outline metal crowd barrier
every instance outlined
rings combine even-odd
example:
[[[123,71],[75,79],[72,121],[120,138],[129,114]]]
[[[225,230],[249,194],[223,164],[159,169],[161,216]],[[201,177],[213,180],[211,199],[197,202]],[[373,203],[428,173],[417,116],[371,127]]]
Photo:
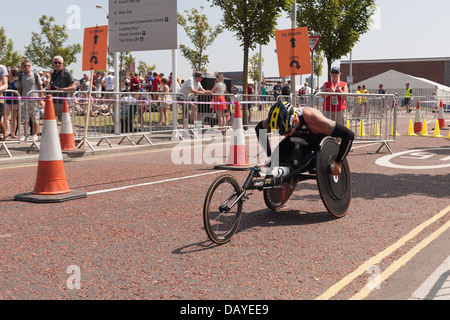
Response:
[[[248,125],[256,124],[263,120],[267,118],[269,109],[275,102],[275,97],[272,95],[243,94],[242,94],[238,95],[238,99],[242,107],[242,108],[247,107],[248,117]]]
[[[7,145],[15,143],[19,143],[23,137],[22,132],[23,125],[22,124],[22,111],[21,113],[22,106],[22,102],[21,97],[18,91],[8,89],[3,91],[3,97],[0,97],[4,104],[3,109],[2,120],[5,126],[4,139],[0,141],[0,151],[5,150],[5,151],[9,157],[13,157]],[[6,134],[7,127],[9,127],[9,131],[10,137]],[[8,108],[8,120],[6,120],[6,114]],[[18,138],[14,138],[15,135]]]
[[[192,94],[188,96],[183,108],[182,125],[183,129],[193,134],[195,138],[199,138],[197,132],[200,128],[215,128],[224,132],[227,130],[231,129],[233,120],[234,110],[234,103],[237,99],[236,95],[227,93],[228,94],[215,94],[211,95],[203,94],[198,95]],[[215,97],[220,97],[220,96],[224,97],[225,102],[216,102],[218,103],[226,105],[225,116],[225,123],[221,126],[219,125],[218,112],[214,111]]]
[[[346,111],[334,112],[333,108],[329,111],[324,110],[322,102],[322,112],[327,117],[350,128],[355,134],[354,144],[363,143],[380,143],[381,145],[377,152],[384,146],[392,153],[388,142],[395,142],[397,135],[397,123],[398,101],[396,96],[392,94],[355,94],[347,93],[341,94],[326,92],[320,92],[316,94],[316,99],[320,97],[324,100],[333,96],[340,96],[346,100]]]
[[[3,148],[11,156],[6,143],[18,143],[23,135],[21,129],[21,104],[24,100],[43,99],[32,97],[37,94],[53,95],[55,100],[67,99],[70,109],[73,129],[75,140],[79,142],[78,147],[84,142],[95,152],[91,139],[98,139],[97,146],[105,141],[112,148],[110,138],[119,138],[121,145],[125,140],[134,145],[145,141],[153,145],[151,134],[169,134],[172,138],[175,134],[182,139],[188,134],[198,138],[198,129],[216,128],[220,130],[228,130],[232,127],[234,111],[234,102],[239,101],[242,107],[249,111],[248,126],[253,125],[266,118],[269,110],[275,100],[273,95],[243,95],[224,94],[227,111],[231,114],[224,126],[219,127],[215,111],[213,107],[215,95],[196,95],[192,94],[186,97],[178,93],[126,92],[93,92],[90,98],[88,92],[78,91],[41,91],[37,90],[29,92],[28,97],[20,97],[17,92],[12,91],[18,101],[18,130],[19,138],[13,141],[1,142],[0,152]],[[321,92],[315,95],[307,95],[297,96],[297,106],[304,106],[309,105],[322,111],[327,116],[334,120],[338,120],[335,113],[326,114],[323,110],[323,102],[329,95],[344,95],[347,103],[347,109],[344,113],[344,124],[354,131],[356,135],[355,143],[369,143],[378,142],[382,144],[379,150],[385,145],[390,151],[389,142],[396,142],[397,122],[397,109],[391,106],[400,104],[395,95],[391,94],[343,94],[325,93]],[[90,100],[91,108],[88,118],[86,114],[86,109]],[[290,99],[290,97],[279,96],[279,99]],[[40,149],[34,142],[30,149],[34,147]],[[132,138],[139,138],[136,144]],[[85,119],[89,119],[87,129]],[[57,97],[63,93],[66,97]],[[197,118],[194,117],[197,110]],[[175,122],[173,122],[175,112]],[[28,135],[28,131],[23,134]]]

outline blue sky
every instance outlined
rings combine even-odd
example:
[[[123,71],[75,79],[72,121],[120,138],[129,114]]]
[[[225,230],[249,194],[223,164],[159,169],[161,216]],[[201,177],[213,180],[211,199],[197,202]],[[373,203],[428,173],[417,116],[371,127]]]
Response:
[[[376,20],[376,28],[361,37],[360,41],[355,47],[353,53],[353,60],[374,59],[440,57],[450,57],[450,43],[446,25],[447,16],[450,11],[450,0],[430,0],[426,2],[414,0],[376,0],[379,10]],[[6,29],[6,35],[14,41],[15,49],[23,52],[25,46],[31,42],[31,31],[40,32],[38,20],[43,14],[54,16],[58,25],[67,24],[68,20],[73,12],[66,12],[72,5],[80,9],[80,25],[68,30],[71,42],[83,44],[84,28],[108,23],[105,12],[94,7],[101,4],[108,12],[108,0],[97,0],[63,1],[51,0],[31,1],[17,0],[2,2],[2,16],[0,25]],[[243,54],[238,41],[230,31],[224,31],[207,51],[210,62],[207,69],[214,71],[237,71],[242,70]],[[168,50],[132,52],[133,56],[151,65],[156,64],[156,71],[168,74],[172,71],[172,53],[169,49]],[[183,13],[185,9],[198,8],[203,5],[211,25],[219,24],[222,16],[220,9],[210,7],[209,2],[205,0],[178,0],[178,12]],[[263,47],[263,56],[265,60],[263,71],[266,76],[278,76],[278,66],[275,52],[275,40],[268,45]],[[178,53],[178,73],[181,78],[185,79],[190,76],[192,71],[188,62]],[[68,67],[73,70],[76,78],[82,77],[81,54],[77,63]],[[178,27],[178,43],[189,45],[189,40],[182,29]],[[290,20],[284,15],[279,21],[278,29],[285,29],[290,28],[291,24]],[[350,57],[343,57],[347,61]]]

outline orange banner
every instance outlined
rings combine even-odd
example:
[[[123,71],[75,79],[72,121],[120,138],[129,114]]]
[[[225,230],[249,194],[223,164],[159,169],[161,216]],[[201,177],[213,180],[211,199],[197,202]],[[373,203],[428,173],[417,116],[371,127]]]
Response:
[[[107,70],[107,54],[108,32],[108,25],[105,26],[100,26],[88,28],[85,28],[84,36],[83,49],[83,56],[82,69],[83,71],[92,70]]]
[[[312,74],[310,49],[309,44],[308,27],[302,27],[293,29],[279,30],[275,32],[278,60],[280,77],[284,77],[307,74]]]

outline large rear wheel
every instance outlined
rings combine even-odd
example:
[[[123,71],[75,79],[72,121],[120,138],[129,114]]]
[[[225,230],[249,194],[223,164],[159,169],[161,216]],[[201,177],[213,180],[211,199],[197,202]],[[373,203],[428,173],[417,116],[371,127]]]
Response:
[[[351,174],[347,160],[345,159],[342,166],[341,174],[337,176],[333,175],[330,171],[330,166],[335,160],[340,147],[333,138],[327,136],[321,143],[316,160],[317,180],[317,184],[322,201],[329,213],[338,218],[345,216],[349,208],[352,197],[352,187]]]

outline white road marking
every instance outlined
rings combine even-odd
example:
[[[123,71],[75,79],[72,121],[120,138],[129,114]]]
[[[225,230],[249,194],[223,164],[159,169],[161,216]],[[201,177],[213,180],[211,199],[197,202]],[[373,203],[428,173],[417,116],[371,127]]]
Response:
[[[419,160],[417,162],[418,164],[420,160],[426,160],[433,156],[437,156],[429,151],[441,150],[445,150],[450,151],[450,148],[431,148],[429,149],[425,149],[409,150],[382,157],[382,158],[377,159],[375,163],[380,166],[391,167],[389,168],[408,169],[422,170],[431,169],[436,169],[450,167],[450,162],[442,164],[421,166],[422,165],[412,166],[402,165],[391,163],[390,160],[397,157],[407,155],[407,154],[414,155],[413,159]],[[445,158],[440,160],[446,160],[449,158]]]
[[[200,174],[188,176],[162,180],[149,182],[126,186],[108,189],[89,192],[88,191],[87,195],[91,195],[105,193],[119,191],[127,189],[146,186],[164,183],[169,182],[184,180],[194,178],[210,175],[226,172],[226,170],[218,170],[220,171],[216,171]]]

